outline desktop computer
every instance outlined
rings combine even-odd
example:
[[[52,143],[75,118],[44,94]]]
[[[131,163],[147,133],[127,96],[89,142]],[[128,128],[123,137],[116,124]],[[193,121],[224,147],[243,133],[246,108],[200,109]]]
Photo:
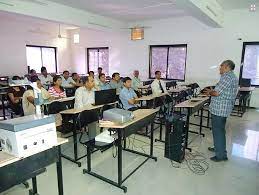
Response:
[[[186,123],[182,118],[178,117],[174,118],[173,118],[166,121],[166,126],[165,145],[165,151],[164,156],[169,159],[180,163],[184,160],[185,153],[186,139],[186,131],[187,131],[186,127]]]

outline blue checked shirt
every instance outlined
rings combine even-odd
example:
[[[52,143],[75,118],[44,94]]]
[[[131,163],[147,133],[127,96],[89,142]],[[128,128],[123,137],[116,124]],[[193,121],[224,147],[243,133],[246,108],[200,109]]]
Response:
[[[121,101],[122,105],[123,103],[123,108],[126,110],[131,109],[129,108],[137,107],[136,105],[132,105],[128,103],[128,100],[138,97],[137,96],[135,92],[132,88],[127,89],[125,86],[121,91],[119,97]]]
[[[212,114],[223,117],[228,117],[231,113],[233,109],[235,102],[238,90],[238,80],[233,71],[232,71],[222,74],[220,80],[216,85],[214,90],[218,92],[220,96],[213,96],[211,97],[210,110],[211,114]]]

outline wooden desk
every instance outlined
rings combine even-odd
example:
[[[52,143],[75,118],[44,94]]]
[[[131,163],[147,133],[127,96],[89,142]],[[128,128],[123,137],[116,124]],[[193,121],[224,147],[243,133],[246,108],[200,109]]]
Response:
[[[83,172],[91,175],[121,189],[125,192],[127,192],[127,187],[122,185],[131,175],[135,172],[146,162],[150,159],[155,159],[153,160],[157,161],[157,158],[153,156],[153,142],[154,120],[155,116],[158,111],[157,109],[140,109],[133,112],[134,116],[135,116],[134,119],[128,122],[123,124],[119,124],[109,123],[102,121],[100,121],[100,126],[103,127],[111,128],[117,132],[118,138],[116,141],[118,148],[118,154],[117,158],[118,162],[118,178],[117,182],[107,178],[103,176],[92,171],[91,162],[91,155],[92,147],[93,147],[91,143],[88,144],[87,149],[87,169],[84,169]],[[130,136],[132,134],[136,133],[138,129],[140,129],[149,125],[150,124],[151,124],[150,147],[150,152],[149,154],[145,154],[134,150],[127,149],[126,144],[126,137]],[[136,154],[146,157],[146,159],[135,169],[127,176],[123,179],[122,177],[123,175],[122,170],[123,172],[122,165],[122,150]],[[124,141],[124,145],[122,148],[122,139]]]
[[[170,93],[175,93],[176,94],[186,90],[191,89],[187,87],[178,87],[176,88],[171,88],[167,91]]]
[[[160,93],[162,94],[154,95],[152,94],[147,96],[143,96],[135,99],[138,101],[148,101],[156,99],[154,98],[162,97],[170,94],[166,93]]]
[[[43,103],[43,105],[48,105],[54,102],[64,102],[71,101],[75,99],[74,95],[73,97],[67,97],[59,99],[52,100],[50,101],[48,100]]]
[[[251,92],[255,90],[255,87],[241,87],[240,86],[239,91],[244,92]]]
[[[210,98],[208,97],[199,97],[195,98],[191,98],[190,100],[187,100],[176,105],[175,104],[175,108],[185,108],[188,110],[186,124],[187,128],[186,137],[186,149],[192,150],[189,148],[188,147],[188,134],[189,132],[201,135],[204,137],[206,135],[201,132],[202,131],[203,117],[203,110],[202,110],[200,118],[200,122],[199,126],[200,126],[199,132],[194,131],[190,131],[189,129],[190,123],[190,116],[196,112],[202,109],[205,104],[208,103]]]
[[[58,138],[58,144],[53,147],[31,155],[25,158],[18,158],[14,156],[8,154],[4,152],[0,152],[0,193],[5,191],[16,185],[20,184],[25,181],[32,178],[33,188],[30,193],[36,195],[37,193],[37,182],[36,178],[39,173],[39,171],[56,162],[57,169],[58,189],[59,195],[63,195],[63,179],[62,172],[61,149],[61,145],[67,143],[68,139]]]

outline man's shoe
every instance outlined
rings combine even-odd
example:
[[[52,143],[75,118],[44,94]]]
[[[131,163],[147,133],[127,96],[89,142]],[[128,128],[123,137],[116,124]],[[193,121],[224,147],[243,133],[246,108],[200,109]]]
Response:
[[[218,158],[215,156],[213,157],[212,157],[209,159],[215,162],[227,161],[229,159],[227,157],[223,158]]]
[[[213,147],[208,147],[208,150],[211,152],[215,152],[215,148]]]

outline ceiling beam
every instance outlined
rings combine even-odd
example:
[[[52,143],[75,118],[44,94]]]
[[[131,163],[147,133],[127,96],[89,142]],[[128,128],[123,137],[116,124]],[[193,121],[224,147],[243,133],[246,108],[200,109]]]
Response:
[[[62,23],[70,24],[81,27],[87,27],[97,29],[107,29],[105,30],[113,29],[117,29],[123,27],[125,27],[124,23],[117,20],[102,16],[85,11],[49,1],[45,0],[0,0],[0,10],[15,13],[21,14],[57,22]]]
[[[224,14],[223,9],[219,3],[215,0],[206,0],[208,1],[202,0],[176,0],[176,4],[189,13],[194,17],[201,21],[209,26],[216,27],[223,27],[224,18]]]

